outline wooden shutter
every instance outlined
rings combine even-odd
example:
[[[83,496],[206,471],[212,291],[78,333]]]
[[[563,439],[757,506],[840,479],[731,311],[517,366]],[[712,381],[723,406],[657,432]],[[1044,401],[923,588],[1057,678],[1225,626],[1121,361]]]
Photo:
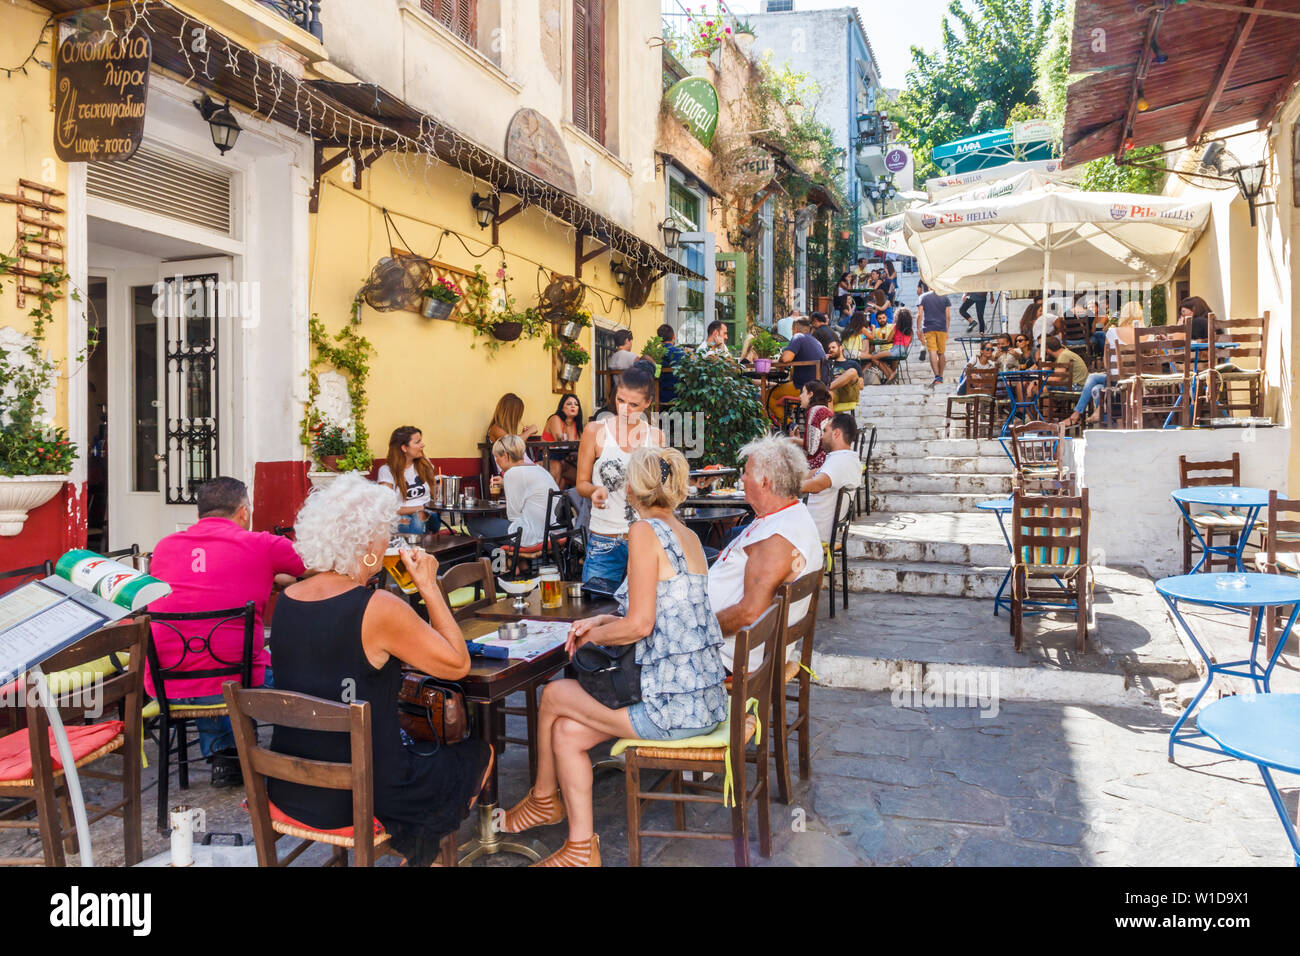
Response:
[[[463,41],[472,46],[476,46],[476,0],[421,0],[421,8],[453,32]]]
[[[573,123],[585,132],[589,130],[590,125],[588,104],[589,100],[589,73],[588,68],[589,46],[586,10],[587,0],[574,0],[573,9]]]
[[[605,21],[604,12],[605,0],[587,0],[587,24],[588,46],[587,76],[589,96],[589,135],[601,144],[605,144],[606,125],[605,72]]]

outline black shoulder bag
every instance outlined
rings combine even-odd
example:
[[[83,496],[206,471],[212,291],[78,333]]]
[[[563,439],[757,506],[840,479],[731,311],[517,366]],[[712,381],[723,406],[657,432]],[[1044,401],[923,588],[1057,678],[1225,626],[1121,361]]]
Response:
[[[588,643],[580,646],[575,653],[571,662],[581,687],[595,699],[606,706],[616,710],[641,701],[640,666],[636,663],[635,654],[636,643],[610,647]]]

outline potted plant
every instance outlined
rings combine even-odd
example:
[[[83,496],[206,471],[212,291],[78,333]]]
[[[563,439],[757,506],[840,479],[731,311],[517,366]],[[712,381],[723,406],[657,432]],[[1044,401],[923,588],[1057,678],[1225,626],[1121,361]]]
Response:
[[[561,345],[557,352],[562,363],[559,372],[559,377],[563,382],[570,383],[576,382],[581,376],[583,367],[589,362],[590,358],[589,354],[580,344],[569,342]]]
[[[583,309],[574,312],[563,321],[559,329],[559,335],[561,339],[572,342],[576,340],[584,328],[590,328],[592,324],[592,317],[588,310]]]
[[[67,275],[59,266],[37,276],[39,287],[35,305],[28,313],[32,320],[32,334],[21,337],[21,345],[7,349],[0,345],[0,460],[0,536],[19,535],[30,511],[52,499],[70,478],[70,471],[78,452],[65,431],[46,420],[45,398],[53,395],[59,367],[44,355],[44,331],[53,320],[53,303],[62,298]],[[17,259],[0,254],[0,277],[9,273]],[[97,344],[92,331],[85,355]],[[74,289],[73,300],[81,301]]]
[[[749,56],[754,46],[756,39],[755,31],[753,25],[746,20],[739,20],[733,29],[732,36],[741,52]]]
[[[456,304],[464,294],[463,290],[447,278],[443,277],[438,279],[425,290],[423,304],[422,313],[426,318],[445,319],[449,317]]]
[[[352,443],[342,427],[321,422],[315,427],[312,448],[313,456],[326,471],[339,472],[339,461],[351,451]]]
[[[644,346],[641,354],[655,363],[656,377],[660,376],[663,363],[667,356],[667,346],[657,334],[651,337]]]
[[[749,441],[767,432],[768,423],[757,385],[747,377],[741,367],[733,362],[715,360],[698,353],[691,353],[672,367],[677,380],[675,410],[685,415],[697,414],[708,426],[703,431],[703,449],[693,449],[693,453],[706,461],[720,464],[726,467],[736,467],[738,451]]]
[[[519,312],[506,288],[506,273],[503,267],[496,272],[501,285],[494,289],[480,267],[476,266],[474,276],[467,280],[465,293],[466,307],[464,312],[466,321],[476,335],[484,338],[484,345],[491,351],[497,350],[502,342],[511,342],[521,338],[547,338],[552,324],[534,307]]]
[[[760,327],[753,335],[750,345],[755,356],[754,365],[754,371],[761,373],[770,372],[773,359],[779,356],[782,350],[782,343],[765,328]]]

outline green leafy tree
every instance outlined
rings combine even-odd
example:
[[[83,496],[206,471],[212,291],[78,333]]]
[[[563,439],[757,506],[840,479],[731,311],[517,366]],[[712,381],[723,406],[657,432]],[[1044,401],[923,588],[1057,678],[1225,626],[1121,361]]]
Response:
[[[741,446],[766,432],[767,422],[756,385],[747,378],[737,364],[724,358],[707,357],[699,353],[693,353],[673,367],[676,378],[676,397],[674,411],[686,414],[699,413],[704,421],[703,452],[705,463],[735,467],[738,463],[737,456]]]
[[[898,124],[902,139],[913,147],[918,182],[942,172],[930,159],[934,146],[1005,126],[1016,106],[1040,102],[1035,87],[1037,59],[1045,44],[1050,23],[1060,15],[1061,0],[970,0],[970,10],[963,0],[952,0],[942,26],[941,48],[931,52],[912,46],[913,65],[895,108],[887,108]]]

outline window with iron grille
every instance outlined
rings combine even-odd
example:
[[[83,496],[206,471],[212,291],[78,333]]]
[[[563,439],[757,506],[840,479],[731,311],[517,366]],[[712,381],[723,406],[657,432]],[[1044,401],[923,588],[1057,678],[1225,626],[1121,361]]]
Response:
[[[464,42],[471,46],[477,46],[477,0],[421,0],[421,8],[454,33]]]
[[[603,146],[606,141],[605,40],[605,0],[573,0],[573,124]]]
[[[593,417],[602,408],[606,407],[611,396],[609,396],[611,377],[603,374],[608,368],[608,361],[617,348],[614,341],[614,331],[596,326],[594,330],[594,360],[596,371],[595,379],[596,395],[596,407],[592,409],[589,417]]]
[[[165,406],[164,425],[165,429],[166,499],[168,504],[195,504],[198,488],[219,473],[218,372],[218,325],[222,291],[216,274],[176,277],[163,282]]]

